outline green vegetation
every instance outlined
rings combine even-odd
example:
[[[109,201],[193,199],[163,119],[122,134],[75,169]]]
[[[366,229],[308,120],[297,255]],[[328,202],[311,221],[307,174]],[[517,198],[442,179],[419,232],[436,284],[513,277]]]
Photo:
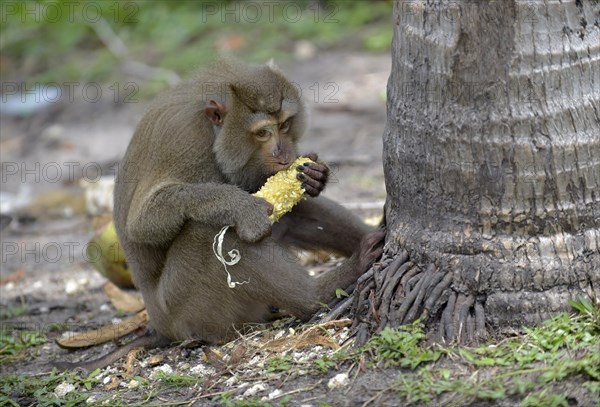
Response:
[[[256,400],[234,400],[232,392],[225,392],[216,397],[211,401],[218,402],[221,406],[228,407],[270,407],[271,404],[263,402]]]
[[[92,81],[108,83],[128,77],[136,78],[136,68],[126,62],[134,61],[176,72],[184,77],[197,66],[213,60],[216,55],[234,55],[250,61],[263,62],[271,58],[282,60],[291,58],[300,41],[306,41],[318,49],[345,48],[375,51],[387,51],[391,43],[392,1],[312,1],[286,0],[278,2],[202,1],[135,0],[123,2],[88,1],[84,2],[52,2],[19,0],[3,6],[3,23],[0,27],[0,46],[3,56],[3,80],[26,80],[28,85],[43,83],[59,83],[71,81]],[[144,72],[143,77],[156,87],[165,86],[165,71]]]
[[[264,354],[264,368],[249,369],[243,362],[233,373],[245,381],[293,380],[300,374],[307,374],[322,381],[339,371],[349,372],[360,366],[373,372],[391,367],[401,368],[396,378],[379,393],[396,399],[400,398],[405,405],[424,404],[439,404],[457,406],[504,400],[523,407],[568,406],[571,401],[569,391],[575,389],[584,401],[600,406],[600,306],[582,299],[571,303],[577,315],[559,314],[538,327],[525,329],[524,333],[477,347],[442,347],[438,345],[427,346],[423,344],[425,336],[418,322],[395,329],[387,329],[371,339],[364,348],[352,351],[345,349],[301,361],[287,354]],[[0,379],[0,405],[81,405],[94,393],[94,403],[113,405],[151,405],[163,397],[177,391],[197,387],[202,378],[176,373],[157,372],[156,380],[135,376],[140,385],[132,390],[122,386],[112,393],[105,393],[96,378],[98,371],[84,378],[72,372],[59,374],[54,371],[44,376],[5,374]],[[45,336],[21,330],[18,336],[1,334],[2,354],[9,356],[20,354],[46,342]],[[269,406],[257,395],[255,400],[235,400],[236,392],[217,392],[212,401],[227,406]],[[58,385],[73,385],[68,393],[58,396]],[[182,393],[183,400],[169,403],[173,405],[184,405],[190,396]],[[282,405],[291,399],[287,395],[273,405]],[[377,405],[377,394],[372,404]]]
[[[292,358],[288,356],[276,356],[268,361],[266,365],[266,371],[270,373],[271,372],[286,371],[292,369]]]
[[[186,375],[182,375],[175,373],[169,373],[158,371],[156,377],[164,384],[168,386],[177,388],[190,387],[200,383],[201,379],[196,376]]]
[[[558,315],[537,328],[526,329],[525,335],[505,339],[499,343],[472,348],[461,348],[439,349],[446,355],[436,364],[430,364],[415,371],[402,373],[393,388],[407,403],[428,403],[444,396],[445,404],[459,406],[473,400],[497,400],[513,397],[517,400],[523,398],[520,406],[567,406],[567,401],[560,388],[562,379],[579,376],[583,386],[596,396],[595,403],[600,403],[600,355],[599,347],[600,327],[600,308],[583,299],[570,304],[580,313],[575,317],[565,313]],[[420,358],[435,360],[436,351],[415,347],[415,337],[419,337],[418,332],[413,325],[402,330],[384,332],[370,341],[371,351],[375,348],[374,358],[386,365],[394,364],[413,368],[421,363]],[[455,369],[459,363],[465,369]]]
[[[82,404],[90,397],[88,392],[98,381],[94,378],[99,372],[99,370],[93,371],[90,375],[83,378],[76,374],[72,373],[63,373],[59,374],[54,369],[50,374],[44,377],[37,377],[29,375],[3,375],[0,381],[0,405],[16,406],[25,405],[48,406],[74,406]],[[66,385],[74,385],[74,390],[64,395],[54,393],[58,386]]]
[[[41,333],[33,331],[11,330],[2,329],[0,332],[0,363],[10,362],[25,356],[20,353],[24,350],[47,342],[47,337]]]
[[[419,346],[420,342],[426,337],[421,328],[420,321],[413,322],[413,324],[402,326],[397,329],[385,328],[381,333],[370,340],[368,348],[376,362],[383,362],[384,367],[393,366],[399,366],[414,369],[423,362],[435,361],[439,359],[441,352]]]

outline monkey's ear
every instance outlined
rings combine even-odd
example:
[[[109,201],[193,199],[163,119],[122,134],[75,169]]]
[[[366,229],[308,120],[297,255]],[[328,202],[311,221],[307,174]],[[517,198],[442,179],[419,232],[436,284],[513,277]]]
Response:
[[[214,100],[209,100],[205,106],[204,111],[206,116],[213,124],[220,125],[223,123],[224,118],[226,114],[226,109],[224,105]]]

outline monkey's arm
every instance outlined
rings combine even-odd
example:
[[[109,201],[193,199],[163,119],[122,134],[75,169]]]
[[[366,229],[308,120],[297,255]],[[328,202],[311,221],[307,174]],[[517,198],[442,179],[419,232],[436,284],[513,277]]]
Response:
[[[161,244],[171,241],[179,232],[186,221],[191,220],[197,221],[208,225],[220,227],[227,225],[234,225],[237,233],[242,240],[251,242],[260,240],[271,233],[271,223],[268,218],[269,206],[264,200],[252,196],[246,192],[232,185],[214,183],[194,184],[174,182],[162,182],[147,190],[142,189],[133,197],[129,212],[126,227],[126,232],[130,240],[140,243]]]

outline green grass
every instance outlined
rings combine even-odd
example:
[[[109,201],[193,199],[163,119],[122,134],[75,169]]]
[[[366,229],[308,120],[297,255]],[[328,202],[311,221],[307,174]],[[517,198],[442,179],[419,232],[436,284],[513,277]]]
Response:
[[[168,373],[159,371],[157,374],[157,378],[164,384],[168,386],[178,388],[191,387],[201,382],[201,378],[196,376],[186,375],[182,375],[175,373]]]
[[[0,332],[0,363],[10,362],[26,356],[20,355],[22,351],[46,343],[48,339],[45,335],[35,331],[7,330],[2,329]]]
[[[25,405],[48,406],[74,406],[84,404],[89,397],[88,391],[92,389],[98,382],[95,377],[99,372],[99,370],[93,372],[88,376],[82,377],[74,373],[58,373],[54,370],[49,375],[42,377],[37,377],[29,375],[3,375],[0,379],[0,405],[16,406]],[[54,392],[57,386],[62,383],[68,383],[75,386],[75,390],[60,398],[57,397]]]
[[[577,314],[560,313],[539,327],[525,329],[522,334],[476,347],[442,347],[438,345],[424,346],[425,336],[418,322],[395,329],[386,329],[371,339],[363,349],[351,350],[341,349],[331,354],[300,362],[289,355],[265,355],[264,372],[258,367],[256,373],[263,380],[293,380],[300,370],[316,377],[340,371],[348,371],[349,367],[360,365],[372,370],[395,368],[398,374],[395,380],[386,382],[383,390],[406,405],[425,404],[441,404],[451,406],[459,406],[497,400],[507,400],[523,407],[568,406],[569,402],[565,388],[575,388],[594,405],[600,405],[600,306],[583,299],[571,304]],[[88,376],[53,371],[48,375],[38,377],[26,374],[4,375],[0,378],[0,405],[78,405],[84,403],[98,384],[95,372]],[[134,390],[122,389],[95,399],[99,404],[110,398],[109,405],[124,404],[124,392],[128,392],[127,403],[138,405],[149,405],[176,390],[197,386],[201,379],[190,375],[159,373],[157,380],[135,377],[142,385]],[[3,333],[0,337],[3,355],[10,356],[22,354],[46,342],[46,338],[34,332],[21,331],[18,335]],[[233,392],[223,392],[212,400],[226,406],[265,406],[270,404],[255,400],[235,401]],[[64,382],[73,384],[76,389],[59,400],[54,393],[57,386]],[[242,364],[239,369],[245,372],[249,367]],[[185,404],[184,400],[172,404]]]
[[[558,406],[569,405],[560,388],[561,380],[577,377],[590,392],[596,396],[595,403],[600,403],[600,308],[585,300],[570,303],[579,313],[575,316],[563,313],[547,321],[540,327],[526,329],[524,335],[506,339],[498,344],[489,344],[474,348],[456,348],[440,349],[444,356],[435,364],[428,364],[412,372],[402,372],[392,389],[407,403],[429,403],[445,395],[445,405],[460,406],[476,400],[498,400],[512,397],[521,401],[521,406]],[[422,365],[421,357],[435,360],[435,351],[431,348],[415,347],[420,335],[414,327],[385,332],[370,341],[371,352],[375,348],[374,359],[385,365],[398,365],[412,368]],[[466,373],[457,375],[458,370]],[[457,370],[458,364],[464,368]]]

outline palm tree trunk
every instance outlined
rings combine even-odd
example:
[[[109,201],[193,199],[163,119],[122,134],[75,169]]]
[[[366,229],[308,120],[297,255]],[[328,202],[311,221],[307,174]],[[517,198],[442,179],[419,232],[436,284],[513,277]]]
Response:
[[[600,1],[580,0],[569,2],[517,0],[487,1],[396,1],[394,13],[393,64],[388,84],[387,124],[384,136],[384,168],[388,196],[385,211],[388,230],[386,259],[374,267],[371,278],[362,279],[355,293],[356,320],[369,321],[358,326],[379,329],[426,317],[431,333],[441,340],[471,341],[490,331],[535,323],[567,308],[569,298],[600,296]]]

